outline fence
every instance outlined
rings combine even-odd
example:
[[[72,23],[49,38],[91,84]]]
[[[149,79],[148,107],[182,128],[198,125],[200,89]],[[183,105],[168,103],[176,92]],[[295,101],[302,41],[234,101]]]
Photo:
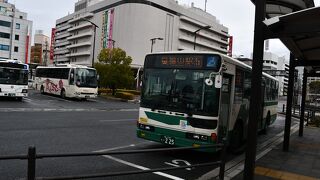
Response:
[[[319,113],[320,111],[320,106],[310,105],[311,104],[306,104],[305,107],[305,120],[307,124],[306,124],[308,127],[309,121],[310,121],[315,119],[316,115],[316,113]],[[291,107],[293,107],[292,111],[292,115],[300,117],[301,116],[300,105],[294,105]],[[282,113],[286,113],[286,108],[285,104],[283,104],[282,111]]]
[[[161,171],[166,171],[182,169],[196,167],[203,167],[207,166],[220,165],[219,179],[222,180],[224,179],[225,164],[226,158],[226,148],[225,143],[221,144],[211,145],[199,147],[184,147],[168,148],[156,149],[138,150],[116,151],[103,152],[83,153],[56,154],[36,154],[36,147],[28,147],[28,155],[1,156],[0,155],[0,160],[28,160],[27,167],[28,165],[27,172],[27,180],[62,180],[92,178],[97,178],[106,177],[127,175],[140,174],[151,173]],[[72,176],[47,177],[36,177],[36,160],[39,159],[52,158],[75,157],[101,156],[106,155],[136,154],[143,153],[150,153],[170,151],[176,151],[196,149],[205,149],[207,148],[215,148],[221,150],[220,159],[219,161],[197,164],[177,167],[159,168],[147,170],[130,171],[95,174],[91,174]]]

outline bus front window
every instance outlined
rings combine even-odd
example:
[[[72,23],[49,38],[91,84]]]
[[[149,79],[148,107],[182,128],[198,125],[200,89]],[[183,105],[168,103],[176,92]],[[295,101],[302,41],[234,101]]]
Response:
[[[26,70],[17,69],[5,68],[0,68],[0,83],[3,84],[8,84],[23,85],[27,85],[28,83],[28,71]]]
[[[218,112],[218,108],[219,92],[214,86],[206,86],[204,81],[209,75],[211,73],[203,70],[196,70],[166,69],[146,69],[145,74],[141,102],[142,106],[147,107],[154,109],[160,109],[172,111],[177,111],[185,113],[197,114],[202,115],[208,115],[217,116]]]
[[[77,68],[76,71],[76,85],[79,87],[87,87],[96,88],[97,86],[97,74],[95,70],[91,69],[81,68]]]

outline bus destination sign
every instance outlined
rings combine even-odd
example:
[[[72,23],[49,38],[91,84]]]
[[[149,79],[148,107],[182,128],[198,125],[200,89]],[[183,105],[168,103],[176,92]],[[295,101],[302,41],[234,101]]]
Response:
[[[170,67],[176,67],[193,68],[202,68],[203,66],[203,57],[199,56],[177,56],[179,57],[173,56],[163,56],[161,59],[161,64],[164,68],[165,66]]]
[[[215,70],[219,69],[221,63],[221,59],[220,56],[212,54],[181,54],[160,54],[158,55],[147,55],[145,63],[145,67],[150,68],[168,68],[189,69],[208,69]]]

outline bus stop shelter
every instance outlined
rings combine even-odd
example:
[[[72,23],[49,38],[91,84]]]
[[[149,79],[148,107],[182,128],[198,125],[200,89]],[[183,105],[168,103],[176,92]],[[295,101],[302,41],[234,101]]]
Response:
[[[305,67],[303,82],[303,89],[299,135],[303,136],[304,115],[306,95],[306,85],[308,76],[319,76],[317,72],[320,68],[320,7],[314,7],[314,0],[251,0],[255,5],[255,20],[253,57],[252,84],[252,91],[250,103],[250,107],[256,108],[250,108],[248,130],[248,139],[246,151],[245,170],[243,179],[249,180],[254,179],[254,172],[256,151],[257,139],[257,117],[262,117],[262,108],[257,109],[255,105],[262,103],[262,91],[261,87],[263,60],[264,40],[269,39],[280,39],[283,43],[291,52],[290,57],[289,80],[287,98],[287,106],[285,128],[283,147],[283,151],[289,151],[290,133],[292,110],[292,102],[294,82],[294,73],[295,67],[300,66]]]

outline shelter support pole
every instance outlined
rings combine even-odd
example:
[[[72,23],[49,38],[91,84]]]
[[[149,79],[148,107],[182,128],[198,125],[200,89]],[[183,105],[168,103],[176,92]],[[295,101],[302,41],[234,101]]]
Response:
[[[303,80],[302,94],[301,109],[300,123],[299,130],[299,136],[302,137],[303,135],[304,124],[305,114],[305,103],[306,97],[307,81],[307,73],[306,69],[304,69]]]
[[[292,111],[293,96],[294,80],[294,70],[295,72],[294,58],[293,54],[290,54],[289,76],[289,80],[287,98],[287,105],[286,112],[285,127],[284,138],[283,147],[283,151],[288,152],[289,150],[290,132],[291,125]]]
[[[251,88],[250,108],[249,115],[248,129],[247,138],[248,136],[247,142],[246,155],[244,173],[243,179],[248,180],[254,180],[254,172],[256,156],[257,134],[257,123],[262,120],[262,97],[263,99],[262,90],[262,72],[263,64],[264,42],[264,32],[265,26],[262,22],[265,20],[266,6],[266,0],[260,0],[255,3],[256,10],[255,8],[255,24],[254,37],[253,58]]]

